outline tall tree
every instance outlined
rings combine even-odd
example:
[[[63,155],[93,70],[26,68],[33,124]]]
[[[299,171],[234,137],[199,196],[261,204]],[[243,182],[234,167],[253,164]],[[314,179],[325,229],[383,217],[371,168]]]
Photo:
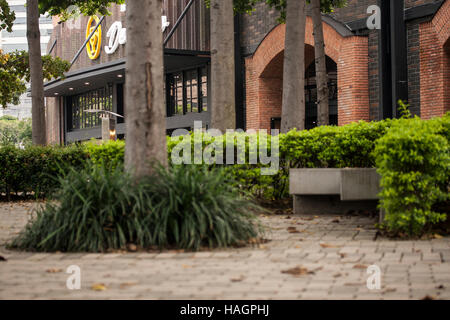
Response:
[[[126,67],[126,96],[127,140],[125,157],[126,167],[134,173],[136,178],[151,174],[153,169],[151,161],[167,166],[166,132],[163,79],[164,75],[163,64],[163,42],[161,30],[161,18],[162,0],[141,0],[139,1],[129,1],[127,5],[127,31],[128,37],[126,51],[127,58]]]
[[[233,0],[211,0],[210,6],[211,12],[211,91],[212,98],[211,121],[212,128],[221,130],[223,132],[228,129],[236,129],[235,86],[235,57],[234,26],[234,9]]]
[[[43,67],[41,53],[40,33],[39,26],[39,11],[38,0],[27,0],[27,37],[29,52],[29,59],[32,103],[32,140],[34,145],[46,145],[45,106],[44,98],[43,75]]]
[[[348,0],[311,0],[311,12],[313,23],[315,50],[315,59],[317,92],[318,126],[329,125],[329,99],[328,78],[326,66],[325,44],[324,41],[323,24],[322,13],[330,13],[334,11],[334,8],[340,8],[345,6]]]
[[[329,125],[329,99],[328,78],[326,66],[326,60],[324,38],[321,8],[321,0],[311,0],[311,14],[313,23],[313,27],[315,56],[315,74],[317,89],[317,99],[316,106],[317,104],[318,125],[320,126]]]
[[[10,104],[18,104],[21,95],[26,92],[26,82],[30,81],[29,53],[23,50],[10,53],[4,53],[0,48],[0,107],[6,108]],[[63,76],[65,72],[69,69],[70,63],[64,61],[57,57],[54,58],[48,55],[42,57],[43,71],[43,77],[49,81],[55,78]],[[15,14],[10,8],[7,0],[0,0],[0,31],[4,30],[12,32],[13,23],[16,18]]]
[[[303,130],[305,127],[305,45],[306,7],[305,0],[287,0],[285,48],[284,55],[284,67],[282,109],[281,132],[286,133],[293,129]]]
[[[7,1],[8,0],[0,0],[0,31],[4,29],[5,29],[9,32],[13,31],[12,30],[12,26],[15,19],[15,13],[11,10]]]
[[[18,104],[21,95],[26,92],[26,83],[30,81],[29,53],[25,51],[17,51],[10,53],[3,53],[0,48],[0,107],[6,108],[10,104]],[[44,55],[42,58],[43,68],[43,78],[49,81],[55,78],[63,77],[64,73],[68,71],[70,67],[70,63],[59,58],[48,55]]]

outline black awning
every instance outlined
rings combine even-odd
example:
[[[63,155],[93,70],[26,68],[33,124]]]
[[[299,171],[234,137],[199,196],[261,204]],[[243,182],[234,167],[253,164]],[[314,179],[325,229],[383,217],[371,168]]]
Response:
[[[118,60],[67,73],[65,78],[51,81],[44,84],[44,93],[46,97],[65,96],[69,96],[81,93],[86,91],[104,86],[109,83],[119,82],[123,82],[125,77],[125,72],[126,58]],[[210,53],[208,52],[181,50],[169,49],[165,49],[164,54],[165,73],[174,72],[203,65],[210,61]]]

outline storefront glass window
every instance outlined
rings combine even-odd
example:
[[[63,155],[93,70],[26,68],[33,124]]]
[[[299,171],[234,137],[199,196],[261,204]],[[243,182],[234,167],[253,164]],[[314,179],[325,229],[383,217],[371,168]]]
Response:
[[[70,131],[94,128],[101,125],[101,120],[99,114],[87,112],[89,110],[104,110],[113,111],[113,85],[108,85],[107,87],[101,88],[67,98],[68,110],[70,117],[68,123],[68,130]]]
[[[192,69],[177,73],[167,74],[166,77],[166,88],[168,88],[166,97],[167,109],[167,115],[169,116],[183,115],[187,113],[197,113],[207,111],[208,106],[207,101],[208,90],[207,87],[207,71],[206,67]]]

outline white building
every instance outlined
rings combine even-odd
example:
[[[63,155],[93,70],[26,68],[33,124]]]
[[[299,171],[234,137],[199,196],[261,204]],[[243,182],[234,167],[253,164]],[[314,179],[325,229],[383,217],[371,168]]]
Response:
[[[6,0],[10,6],[11,10],[15,12],[16,16],[14,23],[12,32],[10,33],[4,30],[0,32],[0,48],[6,53],[15,51],[16,50],[28,50],[28,47],[26,35],[27,28],[26,21],[26,0]],[[31,98],[24,94],[19,105],[15,106],[12,105],[5,109],[0,108],[0,117],[4,115],[11,115],[21,119],[31,117]],[[40,21],[41,43],[41,48],[42,54],[46,54],[47,45],[53,29],[52,19],[49,17],[41,16]]]

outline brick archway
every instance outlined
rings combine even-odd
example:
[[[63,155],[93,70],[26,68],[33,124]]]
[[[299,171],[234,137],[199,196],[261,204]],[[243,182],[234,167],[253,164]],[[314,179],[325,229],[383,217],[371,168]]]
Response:
[[[450,1],[446,0],[442,6],[431,21],[420,24],[420,100],[421,118],[428,119],[442,115],[450,111],[450,93],[448,89],[450,86]]]
[[[282,81],[282,72],[284,52],[286,25],[277,25],[265,38],[251,57],[246,58],[246,85],[247,95],[246,99],[247,113],[247,129],[270,129],[270,121],[272,117],[280,117],[281,113]],[[343,125],[358,120],[369,120],[368,56],[368,37],[344,36],[339,33],[328,23],[324,22],[325,54],[337,63],[338,69],[339,124]],[[305,63],[307,67],[314,59],[314,44],[312,19],[307,16],[305,40],[306,49]]]

